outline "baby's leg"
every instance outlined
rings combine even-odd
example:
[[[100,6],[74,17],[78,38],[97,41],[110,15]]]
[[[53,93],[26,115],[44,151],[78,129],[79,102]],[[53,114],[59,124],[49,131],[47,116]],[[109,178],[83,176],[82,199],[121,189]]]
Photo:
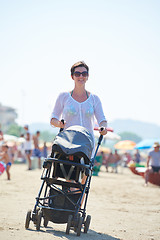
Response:
[[[10,174],[9,169],[10,171],[10,165],[7,165],[6,170],[7,175],[7,179],[10,180]]]

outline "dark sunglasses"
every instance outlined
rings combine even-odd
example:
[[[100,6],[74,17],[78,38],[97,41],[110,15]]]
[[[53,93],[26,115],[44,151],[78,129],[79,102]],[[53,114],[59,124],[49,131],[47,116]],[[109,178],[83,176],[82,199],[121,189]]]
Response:
[[[75,77],[80,77],[82,73],[83,78],[84,77],[87,77],[88,76],[88,72],[87,71],[81,72],[76,71],[76,72],[73,73]]]

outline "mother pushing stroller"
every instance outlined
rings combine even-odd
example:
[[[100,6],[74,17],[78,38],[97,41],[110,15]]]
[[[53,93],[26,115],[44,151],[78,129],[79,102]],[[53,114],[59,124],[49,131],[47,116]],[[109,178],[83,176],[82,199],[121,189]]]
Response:
[[[71,68],[71,76],[74,81],[74,87],[73,91],[60,93],[57,99],[52,113],[50,122],[53,126],[61,128],[67,128],[74,125],[79,125],[85,127],[92,135],[94,140],[94,132],[93,134],[94,126],[94,119],[96,118],[100,128],[99,132],[102,136],[107,134],[107,122],[103,112],[102,105],[99,97],[89,92],[85,89],[85,85],[88,79],[89,75],[89,67],[82,61],[81,61],[74,64]],[[65,120],[64,123],[59,120],[63,118]]]
[[[36,202],[33,212],[28,210],[26,218],[25,227],[28,230],[30,219],[34,222],[37,230],[40,230],[41,218],[44,217],[44,227],[47,227],[48,222],[50,221],[54,223],[67,223],[66,234],[69,234],[71,228],[73,230],[78,234],[76,235],[80,237],[82,225],[84,228],[84,233],[88,232],[91,216],[86,214],[86,207],[95,156],[103,136],[100,136],[97,147],[94,154],[93,145],[94,136],[93,132],[94,128],[94,116],[96,118],[100,128],[100,134],[103,135],[107,134],[107,123],[99,98],[85,90],[85,84],[88,79],[88,75],[89,67],[83,62],[78,62],[71,67],[71,76],[75,83],[73,91],[60,94],[56,102],[51,118],[51,124],[65,130],[59,132],[53,143],[51,157],[45,159],[43,166],[44,170],[41,179],[43,180]],[[64,123],[59,120],[63,118],[65,121]],[[44,197],[40,196],[44,193]]]
[[[90,132],[92,136],[94,142],[94,135],[95,117],[99,125],[99,131],[101,135],[107,135],[107,121],[104,114],[101,102],[98,96],[91,93],[85,89],[85,85],[88,79],[89,75],[89,68],[85,62],[81,61],[74,64],[71,68],[71,77],[74,81],[74,87],[73,91],[60,93],[56,101],[53,111],[51,115],[51,119],[50,123],[54,126],[63,129],[69,129],[70,126],[78,125],[85,128]],[[90,222],[90,216],[88,215],[84,224],[85,207],[84,206],[83,215],[83,222],[85,227],[83,232],[87,232]],[[69,216],[66,232],[68,235],[72,220],[69,219],[73,216]],[[86,183],[87,175],[84,175],[81,181],[81,184],[87,185]],[[96,153],[93,147],[92,155],[92,159]],[[76,231],[78,236],[80,235],[79,226]],[[83,196],[81,204],[83,203],[84,198]],[[61,121],[62,118],[65,121]],[[85,206],[87,200],[85,200]],[[88,185],[89,188],[89,182]],[[95,147],[95,142],[94,145]]]

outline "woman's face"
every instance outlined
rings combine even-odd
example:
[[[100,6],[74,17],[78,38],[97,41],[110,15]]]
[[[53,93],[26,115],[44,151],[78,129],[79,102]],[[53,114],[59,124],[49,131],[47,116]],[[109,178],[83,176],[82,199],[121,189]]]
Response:
[[[76,67],[74,71],[74,73],[72,77],[72,78],[75,82],[75,83],[83,85],[81,84],[85,84],[88,79],[88,75],[89,76],[86,68],[84,67]]]

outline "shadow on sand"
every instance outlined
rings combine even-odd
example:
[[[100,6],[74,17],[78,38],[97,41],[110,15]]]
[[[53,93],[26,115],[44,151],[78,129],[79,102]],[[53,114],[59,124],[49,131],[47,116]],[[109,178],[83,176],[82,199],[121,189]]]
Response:
[[[71,230],[69,235],[66,235],[65,230],[63,231],[59,230],[55,230],[51,227],[44,228],[42,227],[39,232],[43,233],[44,234],[51,234],[56,237],[58,237],[64,239],[64,237],[69,240],[80,239],[91,240],[89,239],[96,240],[120,240],[120,238],[116,238],[106,234],[94,231],[94,230],[89,229],[87,234],[83,233],[83,229],[80,236],[80,238],[78,238],[75,232]],[[36,231],[38,230],[28,229],[27,230],[32,231]],[[43,230],[44,229],[46,230]],[[47,239],[47,236],[46,237]]]

